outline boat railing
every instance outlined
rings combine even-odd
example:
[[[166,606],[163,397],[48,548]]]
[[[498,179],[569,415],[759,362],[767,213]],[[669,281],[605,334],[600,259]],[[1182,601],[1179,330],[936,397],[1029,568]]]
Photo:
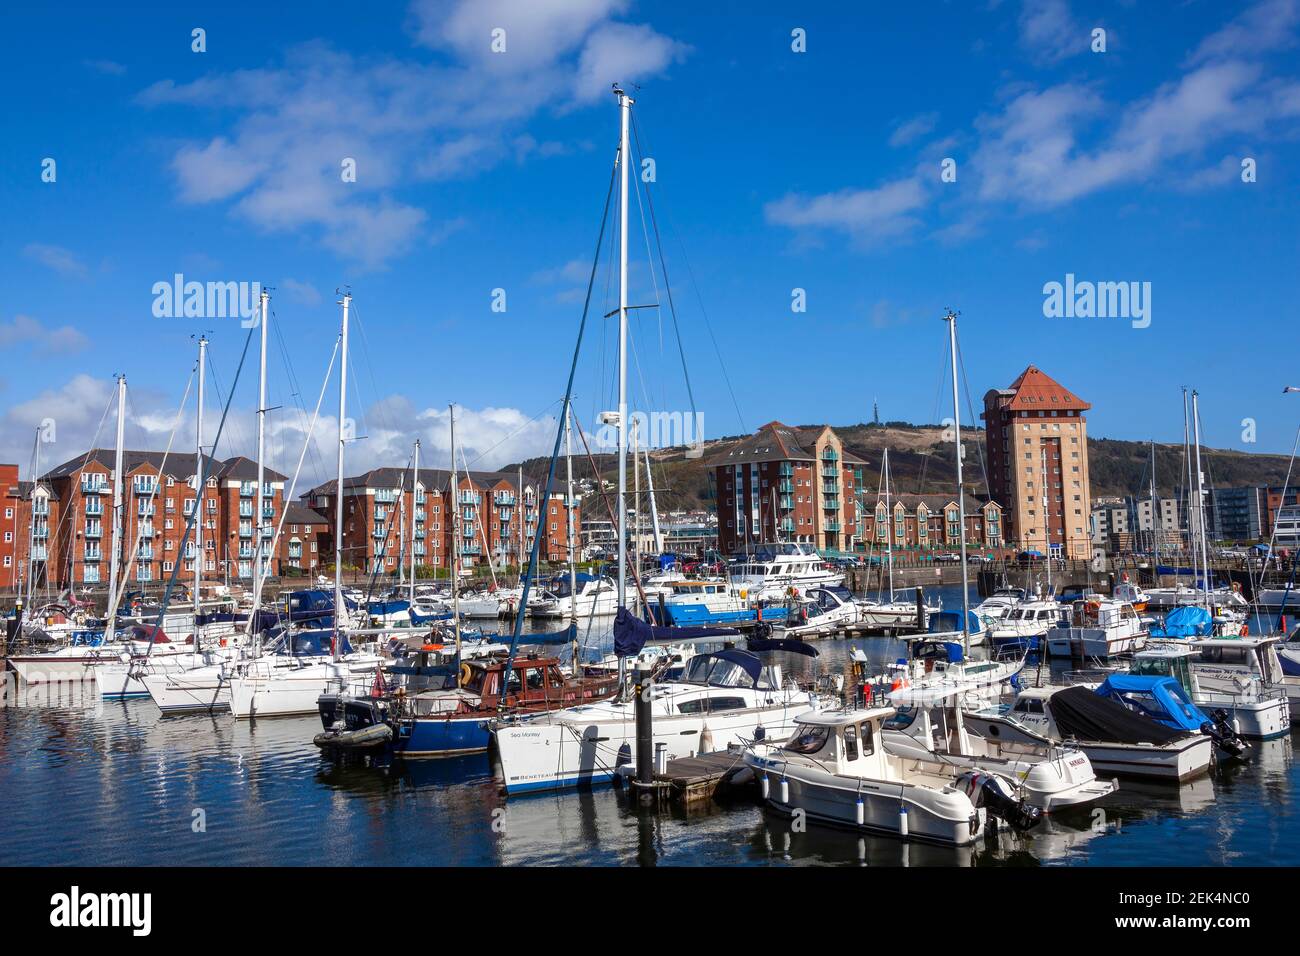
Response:
[[[1119,669],[1097,667],[1073,670],[1065,672],[1061,675],[1061,682],[1067,686],[1075,686],[1102,683],[1113,674],[1120,673]]]

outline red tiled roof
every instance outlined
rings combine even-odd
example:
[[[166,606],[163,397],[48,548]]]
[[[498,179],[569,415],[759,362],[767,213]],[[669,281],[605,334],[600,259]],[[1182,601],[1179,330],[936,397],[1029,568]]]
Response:
[[[1091,408],[1090,404],[1074,395],[1050,377],[1031,364],[1006,390],[1015,394],[1007,407],[1016,410],[1070,409],[1083,411]]]

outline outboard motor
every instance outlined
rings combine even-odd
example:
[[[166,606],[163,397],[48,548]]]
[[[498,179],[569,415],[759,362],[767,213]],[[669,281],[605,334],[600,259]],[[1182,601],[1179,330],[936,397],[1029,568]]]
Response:
[[[1250,747],[1240,736],[1228,719],[1228,714],[1223,708],[1217,708],[1210,713],[1211,720],[1202,725],[1201,730],[1214,741],[1218,753],[1227,759],[1244,760],[1249,756]]]
[[[975,807],[984,807],[992,815],[1006,822],[1014,829],[1021,832],[1030,830],[1040,822],[1043,815],[1041,808],[1026,805],[1023,799],[1017,795],[1016,787],[1003,777],[980,770],[971,770],[962,774],[956,781],[957,786],[965,792]]]

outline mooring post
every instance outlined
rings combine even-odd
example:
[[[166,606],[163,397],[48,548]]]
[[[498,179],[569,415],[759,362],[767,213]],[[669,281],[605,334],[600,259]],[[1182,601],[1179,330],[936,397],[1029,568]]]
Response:
[[[923,587],[918,584],[915,590],[917,625],[918,631],[926,632],[927,624],[925,611]]]
[[[651,670],[639,665],[634,673],[635,698],[634,714],[636,741],[635,757],[636,763],[636,779],[638,784],[649,786],[654,782],[654,757],[651,702],[652,698],[652,687]]]

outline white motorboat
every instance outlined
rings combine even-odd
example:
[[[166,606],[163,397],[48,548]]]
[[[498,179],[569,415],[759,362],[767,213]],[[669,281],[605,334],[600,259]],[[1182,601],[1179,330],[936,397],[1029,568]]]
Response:
[[[1023,602],[1010,608],[988,625],[988,641],[997,647],[1012,645],[1035,648],[1051,628],[1060,622],[1066,614],[1066,609],[1058,601],[1041,598]]]
[[[1272,588],[1256,590],[1254,602],[1259,607],[1275,611],[1285,611],[1294,615],[1300,614],[1300,588]]]
[[[1126,572],[1112,590],[1111,597],[1115,600],[1132,605],[1136,611],[1141,612],[1147,609],[1149,598],[1149,594],[1136,584],[1129,580]]]
[[[1207,598],[1210,606],[1240,613],[1247,612],[1249,605],[1237,586],[1212,588],[1208,592],[1194,587],[1179,584],[1171,587],[1153,587],[1145,590],[1147,608],[1154,611],[1166,611],[1180,606],[1206,604]]]
[[[842,587],[818,587],[810,590],[793,614],[787,614],[785,622],[774,623],[773,627],[782,637],[806,639],[831,635],[849,626],[860,623],[862,619],[862,607],[847,589]]]
[[[1018,743],[1067,742],[1077,746],[1088,756],[1096,772],[1179,783],[1208,773],[1214,753],[1215,742],[1205,734],[1176,732],[1095,694],[1090,688],[1070,687],[1027,688],[1010,704],[963,712],[966,727],[980,736]],[[1101,721],[1079,717],[1080,707],[1102,715]],[[1056,700],[1060,694],[1069,695],[1066,699]]]
[[[982,837],[988,811],[995,813],[1022,830],[1037,824],[1041,812],[1023,804],[1018,787],[1007,777],[944,763],[927,754],[912,756],[897,753],[883,743],[882,724],[895,713],[892,707],[806,712],[798,716],[793,734],[780,745],[754,746],[745,756],[745,762],[758,776],[763,797],[769,807],[786,815],[804,814],[811,820],[917,840],[964,846]]]
[[[991,699],[1000,696],[1009,683],[1024,667],[1024,655],[998,660],[968,658],[960,642],[960,634],[929,634],[907,639],[910,657],[893,665],[883,674],[867,682],[868,686],[882,694],[904,687],[931,688],[959,686],[968,699]],[[859,648],[851,648],[851,658],[860,669],[865,668],[867,657]]]
[[[1276,652],[1277,637],[1241,637],[1237,638],[1208,638],[1156,642],[1133,656],[1130,672],[1136,675],[1173,677],[1186,690],[1195,704],[1207,713],[1222,709],[1238,735],[1256,739],[1271,739],[1289,734],[1292,715],[1281,667]]]
[[[763,664],[753,653],[733,648],[692,657],[681,680],[651,684],[652,733],[655,746],[662,745],[668,759],[725,749],[733,744],[770,738],[783,739],[793,730],[795,715],[807,711],[813,700],[808,693],[783,682],[779,666]],[[587,786],[612,780],[631,761],[635,742],[634,701],[626,691],[619,697],[498,725],[494,732],[505,793],[509,794]],[[636,667],[648,670],[656,661],[638,656]]]
[[[1065,620],[1049,629],[1046,635],[1049,656],[1058,657],[1079,657],[1103,659],[1139,650],[1145,645],[1148,634],[1146,626],[1131,604],[1094,594],[1072,602]]]
[[[536,604],[530,601],[530,615],[546,618],[569,618],[575,616],[580,620],[592,616],[608,616],[616,613],[618,595],[616,586],[608,578],[581,573],[576,575],[577,581],[577,596],[572,593],[568,576],[562,576],[553,581],[550,587],[544,590]]]
[[[858,601],[860,621],[867,628],[889,631],[898,630],[925,630],[929,625],[930,617],[940,611],[939,606],[923,602],[918,621],[918,607],[914,596],[911,600],[901,596],[907,593],[904,589],[892,593],[887,600],[880,601],[867,599]]]
[[[734,556],[729,562],[728,577],[733,587],[746,591],[750,599],[756,601],[782,600],[793,590],[803,592],[815,587],[837,586],[843,583],[844,575],[826,564],[814,547],[806,544],[781,542],[758,545],[751,551]]]
[[[985,737],[970,733],[964,721],[961,706],[964,695],[960,687],[921,689],[906,687],[891,693],[888,700],[897,712],[884,722],[884,744],[892,753],[909,758],[992,772],[1019,782],[1026,802],[1047,812],[1094,801],[1116,791],[1115,781],[1099,781],[1086,754],[1076,748],[1044,740],[1009,740],[999,736]]]
[[[992,628],[1007,612],[1027,599],[1027,593],[1025,589],[1008,587],[999,589],[972,609],[981,619],[987,628]]]

